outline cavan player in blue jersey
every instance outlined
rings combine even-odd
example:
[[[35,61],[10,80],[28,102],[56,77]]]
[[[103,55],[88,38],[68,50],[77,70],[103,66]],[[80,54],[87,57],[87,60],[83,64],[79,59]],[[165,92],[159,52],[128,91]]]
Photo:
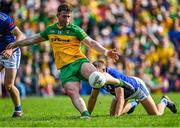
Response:
[[[96,61],[93,63],[97,70],[105,74],[109,74],[115,78],[119,79],[121,84],[121,87],[117,85],[107,85],[103,87],[113,95],[115,96],[112,101],[110,112],[110,115],[117,116],[119,116],[125,113],[129,113],[133,112],[134,108],[136,107],[138,103],[135,101],[128,103],[128,100],[131,99],[135,99],[143,105],[148,114],[153,115],[161,115],[163,114],[166,107],[167,107],[174,113],[178,112],[177,111],[175,104],[167,97],[169,96],[163,96],[161,99],[160,103],[156,105],[149,92],[144,82],[140,79],[136,77],[133,77],[127,76],[117,70],[110,67],[106,67],[105,63],[103,61],[99,60],[100,61]],[[91,94],[89,98],[88,105],[88,110],[91,114],[93,110],[96,102],[99,91],[99,89],[95,88],[93,88]]]
[[[1,72],[4,68],[5,70],[5,74],[4,83],[5,87],[10,94],[11,97],[14,105],[15,106],[13,115],[11,116],[14,117],[21,117],[22,113],[20,98],[19,92],[17,88],[14,86],[15,76],[16,78],[17,69],[19,68],[20,60],[21,53],[19,48],[11,49],[6,49],[6,48],[9,44],[14,42],[20,40],[24,39],[26,37],[24,35],[14,23],[11,17],[1,12],[0,13],[0,53],[0,70]]]

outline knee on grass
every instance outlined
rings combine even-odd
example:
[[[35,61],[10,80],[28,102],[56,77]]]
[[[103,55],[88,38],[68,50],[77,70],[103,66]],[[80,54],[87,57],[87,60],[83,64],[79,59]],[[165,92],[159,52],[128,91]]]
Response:
[[[148,112],[149,115],[160,116],[163,114],[159,112]]]

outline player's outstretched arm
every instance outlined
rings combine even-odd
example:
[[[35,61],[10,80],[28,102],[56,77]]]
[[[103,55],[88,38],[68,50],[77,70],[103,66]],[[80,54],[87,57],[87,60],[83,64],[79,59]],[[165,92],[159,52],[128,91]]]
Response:
[[[26,37],[21,31],[18,27],[15,27],[11,32],[12,34],[16,36],[16,41],[19,41],[25,39]]]
[[[117,61],[119,59],[119,55],[120,55],[116,49],[108,50],[105,48],[98,42],[94,40],[88,36],[82,41],[83,43],[84,44],[89,47],[94,49],[103,55],[111,57],[113,60]]]
[[[99,92],[99,89],[92,89],[91,94],[88,101],[88,107],[87,108],[90,114],[91,114],[93,110],[96,103]]]
[[[103,73],[106,78],[106,81],[105,86],[108,84],[116,85],[120,85],[120,80],[116,78],[105,72]]]
[[[39,43],[43,41],[44,41],[46,40],[39,35],[41,34],[36,34],[34,35],[26,38],[26,39],[19,41],[18,41],[14,43],[9,44],[6,49],[11,49],[23,46],[26,46],[34,44]]]

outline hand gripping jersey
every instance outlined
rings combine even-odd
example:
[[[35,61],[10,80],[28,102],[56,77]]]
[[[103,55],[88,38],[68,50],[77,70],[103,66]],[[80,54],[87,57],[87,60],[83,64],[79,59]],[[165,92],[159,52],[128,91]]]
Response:
[[[5,14],[1,12],[0,13],[0,54],[3,50],[4,51],[8,44],[9,44],[15,41],[16,38],[11,32],[16,26],[13,21],[12,18]]]
[[[85,56],[81,51],[80,41],[81,41],[87,37],[87,34],[79,27],[73,24],[71,24],[64,26],[59,26],[58,23],[56,23],[46,28],[45,31],[41,32],[40,35],[47,40],[49,40],[50,43],[54,54],[55,61],[57,68],[58,69],[75,61],[82,58],[85,58]]]

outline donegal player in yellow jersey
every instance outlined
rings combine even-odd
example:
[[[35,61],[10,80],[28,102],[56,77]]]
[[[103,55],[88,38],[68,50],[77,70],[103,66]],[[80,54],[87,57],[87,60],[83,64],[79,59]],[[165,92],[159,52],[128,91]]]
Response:
[[[80,41],[87,37],[86,33],[81,29],[77,26],[73,24],[69,24],[66,26],[60,26],[59,23],[55,23],[47,28],[45,31],[40,33],[41,36],[47,40],[49,39],[49,43],[50,42],[54,53],[55,61],[57,68],[59,69],[66,65],[76,61],[77,60],[84,58],[86,58],[85,57],[80,50]]]
[[[102,45],[88,36],[82,29],[75,25],[70,23],[70,19],[71,17],[72,11],[70,6],[66,4],[63,4],[58,7],[57,14],[57,16],[58,22],[46,28],[45,31],[30,37],[29,37],[22,41],[15,42],[14,44],[10,44],[7,48],[7,49],[16,48],[16,47],[29,45],[41,42],[47,40],[49,40],[50,43],[54,54],[56,66],[61,72],[60,77],[62,81],[62,85],[65,89],[66,92],[68,96],[70,96],[72,102],[75,107],[81,114],[82,118],[89,118],[89,112],[88,112],[84,101],[81,97],[79,93],[80,85],[80,81],[83,80],[87,80],[97,75],[98,74],[99,76],[95,77],[97,78],[90,82],[96,85],[100,83],[105,80],[106,83],[120,84],[119,80],[107,75],[108,76],[102,75],[99,71],[97,74],[97,71],[95,67],[91,64],[85,56],[80,50],[80,43],[82,43],[94,49],[100,53],[104,55],[106,55],[116,60],[118,59],[118,52],[115,50],[109,50],[105,49]]]

